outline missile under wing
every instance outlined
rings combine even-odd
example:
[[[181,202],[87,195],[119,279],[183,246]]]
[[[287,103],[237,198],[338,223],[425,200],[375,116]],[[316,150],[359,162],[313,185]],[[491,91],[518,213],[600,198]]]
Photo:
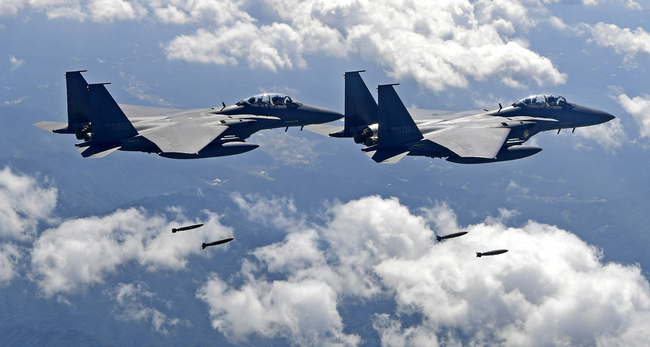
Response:
[[[249,97],[229,106],[187,110],[117,104],[106,88],[104,83],[88,84],[81,74],[86,70],[66,72],[68,123],[62,123],[45,121],[34,124],[40,128],[60,134],[74,134],[80,142],[75,145],[84,158],[96,158],[105,156],[117,150],[155,153],[166,158],[185,159],[206,158],[239,154],[255,149],[258,145],[244,142],[248,137],[260,130],[331,122],[342,117],[340,113],[323,108],[301,103],[286,95],[265,93]]]
[[[345,73],[345,125],[342,131],[328,133],[332,137],[352,137],[355,142],[366,146],[361,150],[378,163],[396,163],[406,156],[421,156],[445,158],[451,162],[469,164],[496,162],[524,158],[538,153],[542,148],[524,145],[531,137],[540,132],[552,130],[571,129],[599,124],[614,119],[611,114],[568,102],[564,97],[551,94],[533,95],[505,107],[499,105],[499,109],[455,112],[406,108],[394,88],[395,84],[378,85],[378,103],[374,100],[358,71]]]

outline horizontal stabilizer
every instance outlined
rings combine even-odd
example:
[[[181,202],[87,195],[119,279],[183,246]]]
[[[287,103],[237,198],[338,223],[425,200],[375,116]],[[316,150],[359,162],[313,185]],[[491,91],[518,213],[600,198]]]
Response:
[[[142,136],[156,144],[162,152],[169,153],[196,154],[217,138],[229,128],[224,125],[215,125],[211,126],[199,123],[189,124],[176,123],[163,128],[158,128],[149,133],[143,132]]]
[[[331,125],[323,124],[315,124],[311,125],[308,125],[304,126],[304,129],[318,134],[323,136],[330,137],[330,134],[336,133],[344,130],[344,127],[340,126]]]
[[[376,150],[366,151],[364,152],[373,160],[378,163],[393,164],[398,162],[409,153],[409,149],[402,147],[396,147],[392,148],[384,148]]]
[[[470,128],[458,127],[427,134],[426,139],[447,148],[460,157],[495,158],[505,142],[510,131],[510,128]]]
[[[47,121],[44,121],[33,124],[33,125],[50,132],[67,132],[68,127],[68,123],[52,122]]]
[[[105,156],[121,148],[121,146],[113,144],[114,145],[104,144],[99,144],[97,145],[92,145],[84,147],[78,147],[79,152],[81,153],[82,157],[87,158],[100,158]]]

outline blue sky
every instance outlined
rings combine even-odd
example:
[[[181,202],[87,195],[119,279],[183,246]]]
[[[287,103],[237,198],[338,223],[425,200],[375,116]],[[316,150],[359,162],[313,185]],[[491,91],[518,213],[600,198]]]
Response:
[[[135,345],[218,341],[223,344],[358,345],[445,345],[494,344],[518,346],[577,345],[644,345],[650,336],[650,290],[648,271],[647,161],[650,132],[650,44],[649,3],[629,0],[428,1],[119,1],[0,1],[0,125],[2,129],[0,185],[0,288],[4,319],[47,332],[75,329],[106,344]],[[544,149],[540,154],[515,162],[467,166],[424,158],[406,158],[396,165],[376,165],[350,141],[324,138],[298,129],[263,131],[247,140],[261,147],[243,155],[194,161],[176,161],[142,153],[116,152],[102,159],[81,159],[71,137],[49,134],[31,125],[39,121],[66,121],[64,71],[82,69],[88,82],[112,82],[108,89],[119,103],[180,108],[208,107],[236,101],[263,91],[281,92],[307,103],[343,111],[343,72],[361,69],[371,91],[378,84],[400,82],[397,90],[407,107],[459,110],[492,107],[541,92],[560,94],[572,102],[608,111],[618,118],[601,126],[535,136],[530,142]],[[232,235],[237,239],[226,247],[201,252],[200,243]],[[207,226],[178,236],[167,232],[172,226],[203,222]],[[509,248],[505,255],[477,260],[474,251]],[[470,234],[438,245],[433,236],[468,230]]]

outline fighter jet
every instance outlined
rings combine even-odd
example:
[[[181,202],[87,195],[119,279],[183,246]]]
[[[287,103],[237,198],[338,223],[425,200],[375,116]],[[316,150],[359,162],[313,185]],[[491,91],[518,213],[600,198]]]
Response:
[[[106,88],[104,83],[88,84],[81,74],[87,70],[66,72],[68,123],[48,122],[40,122],[33,125],[58,134],[75,134],[76,139],[84,141],[75,145],[84,158],[96,158],[105,156],[117,150],[155,153],[163,157],[179,159],[190,159],[216,157],[243,153],[255,149],[259,145],[243,142],[253,134],[261,129],[284,128],[329,122],[339,119],[344,115],[334,111],[301,103],[283,94],[260,94],[246,98],[233,105],[210,108],[186,110],[117,104]]]
[[[360,75],[361,71],[345,72],[345,121],[343,130],[329,133],[330,137],[353,137],[355,142],[367,146],[361,150],[377,163],[396,163],[406,156],[425,156],[433,158],[445,158],[450,162],[470,164],[506,161],[527,157],[539,152],[542,148],[522,145],[538,132],[566,129],[572,129],[604,123],[616,118],[609,113],[570,103],[563,97],[550,94],[532,95],[505,107],[499,105],[499,109],[456,112],[406,108],[394,89],[395,84],[378,85],[378,104],[373,98]],[[331,128],[309,129],[321,133]]]

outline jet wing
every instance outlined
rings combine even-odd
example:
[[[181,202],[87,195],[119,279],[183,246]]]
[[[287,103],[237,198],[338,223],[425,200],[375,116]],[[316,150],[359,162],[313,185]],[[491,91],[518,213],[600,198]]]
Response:
[[[510,128],[476,128],[456,127],[426,134],[425,138],[450,150],[460,157],[494,158],[502,147],[510,132]]]
[[[162,152],[173,153],[195,154],[205,147],[227,130],[229,126],[223,125],[208,125],[204,123],[197,122],[188,124],[182,123],[176,123],[154,129],[150,132],[143,132],[142,136],[156,144]]]
[[[119,106],[125,114],[129,119],[135,118],[139,118],[156,117],[164,116],[175,113],[180,113],[186,110],[168,108],[154,107],[134,105],[124,104],[119,104]]]

